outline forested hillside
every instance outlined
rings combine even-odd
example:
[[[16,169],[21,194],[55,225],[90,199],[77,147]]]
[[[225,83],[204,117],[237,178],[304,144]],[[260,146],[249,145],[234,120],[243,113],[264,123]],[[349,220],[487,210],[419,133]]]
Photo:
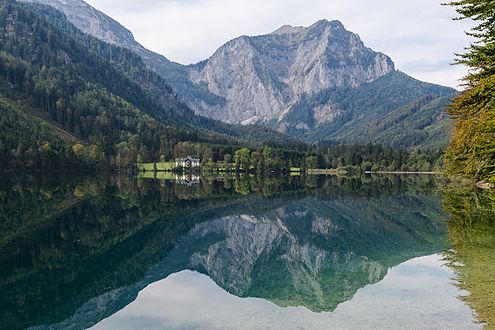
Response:
[[[274,143],[285,144],[293,142],[267,129],[255,127],[245,128],[228,125],[199,117],[178,101],[173,92],[159,75],[148,70],[137,55],[128,50],[108,44],[82,33],[66,20],[64,15],[47,6],[22,4],[7,0],[0,5],[0,93],[2,113],[0,136],[0,160],[4,167],[66,167],[85,164],[124,167],[134,163],[138,153],[145,159],[158,159],[159,155],[172,156],[174,145],[180,141],[225,144],[248,143]]]
[[[333,140],[349,143],[370,143],[381,144],[396,148],[444,148],[448,143],[450,136],[450,123],[444,111],[458,92],[454,89],[419,81],[399,71],[394,71],[371,82],[363,84],[356,88],[348,88],[344,87],[328,89],[309,99],[305,99],[294,106],[293,111],[287,116],[286,121],[296,123],[301,121],[300,116],[310,116],[312,109],[324,106],[335,109],[336,114],[333,120],[328,123],[320,125],[315,125],[313,130],[302,132],[310,140]]]

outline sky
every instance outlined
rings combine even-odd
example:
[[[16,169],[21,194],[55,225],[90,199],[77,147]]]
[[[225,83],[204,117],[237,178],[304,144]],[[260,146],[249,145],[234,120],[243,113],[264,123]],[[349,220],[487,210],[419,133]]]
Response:
[[[447,0],[184,0],[86,0],[89,4],[110,16],[132,31],[137,41],[147,48],[163,55],[173,61],[185,64],[195,63],[208,58],[221,46],[226,42],[241,35],[257,35],[269,33],[286,24],[297,26],[309,26],[321,19],[340,20],[348,30],[358,34],[367,46],[390,56],[398,69],[418,79],[453,87],[459,87],[460,79],[467,74],[467,68],[452,64],[456,53],[463,52],[464,48],[469,45],[470,39],[463,33],[472,27],[472,22],[451,20],[458,14],[450,7],[440,5]]]

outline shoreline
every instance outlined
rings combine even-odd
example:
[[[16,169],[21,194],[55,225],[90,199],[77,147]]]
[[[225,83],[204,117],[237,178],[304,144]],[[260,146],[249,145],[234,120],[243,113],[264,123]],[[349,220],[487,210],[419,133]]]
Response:
[[[445,173],[444,172],[432,171],[366,171],[363,173],[368,174],[394,174],[398,175],[407,174],[428,175],[445,175]]]

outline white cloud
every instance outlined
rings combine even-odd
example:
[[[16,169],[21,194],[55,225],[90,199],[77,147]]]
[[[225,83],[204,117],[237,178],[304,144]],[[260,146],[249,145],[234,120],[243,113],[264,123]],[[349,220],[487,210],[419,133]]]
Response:
[[[418,78],[450,86],[458,86],[458,80],[466,74],[467,70],[461,67],[453,68],[449,65],[453,60],[455,52],[461,52],[470,42],[463,32],[471,27],[468,21],[451,21],[457,15],[452,8],[441,5],[442,0],[411,0],[407,1],[387,0],[348,0],[344,1],[330,0],[168,0],[146,0],[142,1],[120,0],[87,0],[87,2],[116,19],[133,32],[137,40],[148,48],[164,55],[169,59],[185,64],[193,63],[207,58],[219,47],[227,41],[240,35],[255,35],[268,33],[284,24],[309,26],[321,18],[341,20],[348,29],[360,35],[365,44],[392,57],[398,68]]]

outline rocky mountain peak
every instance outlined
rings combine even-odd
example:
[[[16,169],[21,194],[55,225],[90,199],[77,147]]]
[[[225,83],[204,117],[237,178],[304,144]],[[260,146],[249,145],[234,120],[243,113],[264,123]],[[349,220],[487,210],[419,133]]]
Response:
[[[302,33],[307,30],[306,29],[305,27],[301,26],[284,25],[279,28],[271,33],[269,34],[272,35],[282,35],[287,34]]]
[[[343,23],[338,20],[332,20],[323,19],[319,20],[308,28],[309,29],[321,29],[330,28],[338,30],[338,29],[342,30],[346,30],[343,24]]]
[[[131,49],[135,49],[141,46],[135,40],[133,34],[119,23],[108,16],[97,10],[81,0],[22,0],[23,2],[44,4],[53,7],[66,15],[69,21],[82,31],[95,37],[103,41]]]
[[[196,108],[200,114],[228,122],[248,124],[255,122],[267,122],[275,119],[280,122],[296,101],[305,95],[314,95],[328,88],[345,86],[356,87],[363,83],[372,81],[396,69],[391,59],[366,47],[357,34],[347,31],[342,23],[338,21],[321,20],[308,27],[285,25],[270,34],[252,37],[242,36],[227,43],[214,53],[212,57],[200,65],[189,68],[189,76],[194,83],[205,87],[211,92],[224,98],[226,102],[222,109],[214,108]]]
[[[334,31],[342,31],[342,32],[346,31],[344,26],[339,20],[334,20],[330,21],[326,19],[321,19],[312,25],[308,27],[301,26],[283,25],[279,28],[268,35],[273,35],[296,34],[303,34],[307,33],[312,30],[313,31],[323,31],[326,29],[331,29]]]

